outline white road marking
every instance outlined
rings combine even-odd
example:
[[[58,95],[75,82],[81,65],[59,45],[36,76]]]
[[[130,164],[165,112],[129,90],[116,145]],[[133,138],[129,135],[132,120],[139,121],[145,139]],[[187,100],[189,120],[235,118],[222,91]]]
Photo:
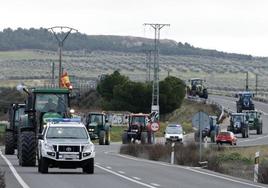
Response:
[[[230,177],[224,176],[219,175],[206,172],[203,172],[196,169],[190,167],[186,167],[177,165],[173,165],[167,164],[163,162],[152,161],[144,159],[140,159],[127,156],[119,154],[115,154],[118,156],[132,160],[145,162],[149,163],[156,164],[169,167],[173,167],[183,169],[197,173],[209,176],[214,177],[228,181],[240,184],[247,185],[252,187],[263,188],[267,188],[267,187],[259,185],[258,185],[251,183],[244,182],[241,180],[234,179]]]
[[[0,151],[0,154],[1,156],[5,161],[9,167],[15,177],[20,184],[23,188],[30,188],[21,177],[17,172],[13,165],[11,163],[2,153],[2,151]]]
[[[152,188],[156,188],[157,187],[141,182],[136,180],[123,175],[113,171],[105,168],[101,166],[97,165],[94,165],[97,167],[103,170],[115,175],[125,179],[127,180],[143,186],[146,187]]]
[[[141,180],[141,178],[133,176],[132,178],[137,180]]]
[[[118,171],[118,173],[122,174],[126,174],[125,173],[124,171]]]
[[[151,185],[158,187],[160,187],[160,185],[155,183],[151,183]]]
[[[109,166],[105,167],[108,169],[113,169]]]

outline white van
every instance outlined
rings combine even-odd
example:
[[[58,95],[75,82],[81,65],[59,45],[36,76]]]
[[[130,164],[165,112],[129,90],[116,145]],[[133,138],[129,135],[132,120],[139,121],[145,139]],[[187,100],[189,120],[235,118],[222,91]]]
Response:
[[[183,143],[183,134],[184,134],[182,126],[178,124],[174,123],[170,124],[168,124],[164,133],[165,135],[165,142],[166,144],[170,142],[178,142]]]

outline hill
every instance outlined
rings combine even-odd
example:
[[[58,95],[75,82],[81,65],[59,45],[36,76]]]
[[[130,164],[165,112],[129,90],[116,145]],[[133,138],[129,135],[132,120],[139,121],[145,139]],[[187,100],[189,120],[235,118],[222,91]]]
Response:
[[[76,51],[83,50],[87,52],[96,51],[109,51],[133,53],[143,53],[145,49],[152,49],[154,40],[145,38],[128,36],[94,35],[88,35],[80,33],[71,33],[69,37],[64,46],[65,50],[72,51]],[[0,32],[0,51],[20,50],[25,49],[57,50],[57,42],[54,37],[52,33],[43,28],[37,29],[32,28],[30,29],[25,29],[19,28],[15,30],[8,28]],[[230,53],[221,52],[214,50],[208,50],[195,47],[187,43],[183,43],[170,40],[160,40],[160,53],[164,55],[188,55],[207,56],[221,58],[231,58],[249,60],[253,57],[250,55],[246,55]]]

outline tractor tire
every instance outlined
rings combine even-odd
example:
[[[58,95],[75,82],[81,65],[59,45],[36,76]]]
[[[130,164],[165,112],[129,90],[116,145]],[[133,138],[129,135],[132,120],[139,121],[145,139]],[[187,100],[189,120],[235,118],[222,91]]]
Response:
[[[261,134],[261,127],[259,127],[261,126],[257,127],[256,132],[257,135]]]
[[[246,130],[243,128],[241,132],[242,134],[242,138],[246,138]]]
[[[216,131],[211,131],[210,136],[212,144],[213,143],[215,143],[216,139]]]
[[[99,145],[104,145],[105,143],[105,131],[103,130],[100,131],[99,140]]]
[[[15,140],[12,132],[8,131],[7,131],[5,135],[5,154],[8,155],[13,155],[15,150]]]
[[[148,133],[146,132],[142,132],[141,135],[141,144],[147,144],[148,142]]]
[[[122,137],[122,144],[128,144],[129,142],[128,136],[127,132],[123,132]]]
[[[49,167],[48,160],[45,158],[41,157],[41,158],[38,162],[38,171],[41,173],[48,173],[48,165]]]
[[[92,174],[94,173],[94,158],[90,158],[87,164],[84,165],[82,169],[83,169],[83,173]]]
[[[105,145],[110,145],[111,135],[111,133],[109,129],[105,131]]]
[[[20,137],[19,150],[20,148],[19,159],[22,167],[23,166],[35,166],[36,164],[36,146],[37,148],[35,133],[31,131],[24,131],[26,132],[21,132]]]

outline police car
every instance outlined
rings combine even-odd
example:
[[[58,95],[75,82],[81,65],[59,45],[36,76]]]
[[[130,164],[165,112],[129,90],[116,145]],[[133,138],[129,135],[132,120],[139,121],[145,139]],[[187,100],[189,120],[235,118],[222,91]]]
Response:
[[[87,131],[84,124],[81,123],[79,119],[70,119],[56,118],[52,118],[46,122],[48,122],[44,129],[42,134],[38,135],[38,171],[42,173],[48,173],[48,168],[54,168],[52,167],[63,168],[82,168],[84,173],[94,174],[94,164],[95,150],[94,145],[91,141]]]
[[[182,126],[178,124],[174,123],[170,124],[166,127],[165,133],[164,131],[165,137],[164,135],[165,139],[165,142],[166,144],[172,142],[178,142],[183,143],[184,132]]]

